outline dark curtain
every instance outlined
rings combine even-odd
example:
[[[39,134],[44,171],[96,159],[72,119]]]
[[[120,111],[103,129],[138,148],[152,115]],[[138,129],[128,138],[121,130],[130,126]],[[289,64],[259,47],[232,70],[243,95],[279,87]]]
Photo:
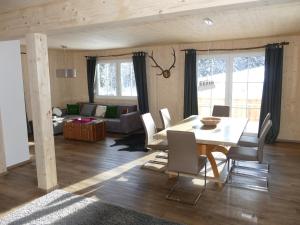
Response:
[[[197,89],[197,85],[196,64],[196,50],[194,49],[190,49],[185,52],[185,64],[184,85],[184,118],[186,118],[192,115],[198,115],[198,110]]]
[[[273,143],[275,142],[279,132],[280,126],[281,99],[282,87],[282,81],[283,59],[283,46],[279,44],[270,44],[266,46],[265,55],[265,74],[263,90],[260,115],[259,130],[260,130],[263,121],[267,113],[271,113],[272,126],[266,138],[266,143]]]
[[[146,62],[145,57],[146,59],[146,53],[144,52],[134,52],[133,57],[132,56],[134,69],[136,84],[138,101],[139,109],[142,114],[147,113],[149,112],[148,97],[147,86],[146,67]]]
[[[90,103],[94,103],[94,88],[95,78],[96,62],[97,58],[95,57],[87,57],[87,79],[88,89],[89,101]]]

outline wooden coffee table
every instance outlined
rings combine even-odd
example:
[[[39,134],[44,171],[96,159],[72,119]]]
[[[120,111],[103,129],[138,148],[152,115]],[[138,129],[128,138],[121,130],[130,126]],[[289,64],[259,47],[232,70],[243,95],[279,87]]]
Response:
[[[64,132],[63,130],[64,138],[67,139],[86,141],[93,142],[99,141],[105,139],[106,135],[105,121],[103,120],[98,120],[90,118],[85,118],[81,119],[76,119],[64,122]]]

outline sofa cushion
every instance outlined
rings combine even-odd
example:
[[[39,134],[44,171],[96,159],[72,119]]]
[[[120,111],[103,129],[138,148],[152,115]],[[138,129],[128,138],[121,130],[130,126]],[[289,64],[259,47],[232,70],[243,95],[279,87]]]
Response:
[[[62,115],[63,114],[61,109],[57,107],[53,107],[52,111],[52,115],[56,116],[61,117]]]
[[[77,104],[67,104],[67,113],[70,115],[78,115],[80,111],[79,105]]]
[[[128,108],[126,108],[122,110],[121,113],[122,114],[127,114],[128,112]]]
[[[97,105],[95,113],[96,118],[97,117],[104,117],[106,112],[107,106],[99,105]]]
[[[105,117],[106,112],[107,108],[107,106],[105,105],[98,105],[96,106],[95,117]]]
[[[107,106],[105,116],[105,118],[118,118],[118,107],[116,106]]]
[[[128,107],[128,113],[137,111],[137,105],[131,105],[129,106]]]
[[[94,114],[95,109],[96,105],[94,104],[83,104],[81,109],[80,111],[80,115],[85,116],[93,116]]]

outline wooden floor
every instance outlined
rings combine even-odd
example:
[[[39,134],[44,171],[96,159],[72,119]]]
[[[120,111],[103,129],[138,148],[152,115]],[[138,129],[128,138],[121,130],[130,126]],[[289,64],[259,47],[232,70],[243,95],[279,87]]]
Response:
[[[200,199],[196,207],[165,200],[165,195],[172,183],[165,174],[139,168],[151,153],[118,151],[119,147],[110,147],[114,142],[114,137],[109,137],[104,141],[93,144],[73,141],[66,141],[60,136],[55,137],[58,177],[60,188],[79,194],[100,199],[107,202],[159,217],[185,224],[209,224],[213,225],[234,224],[246,224],[295,225],[300,224],[300,145],[283,143],[265,147],[265,160],[271,164],[270,183],[270,193],[235,188],[227,186],[219,188],[211,182],[205,193]],[[0,177],[0,216],[44,194],[37,189],[36,173],[34,162],[26,165],[10,170],[7,176]]]

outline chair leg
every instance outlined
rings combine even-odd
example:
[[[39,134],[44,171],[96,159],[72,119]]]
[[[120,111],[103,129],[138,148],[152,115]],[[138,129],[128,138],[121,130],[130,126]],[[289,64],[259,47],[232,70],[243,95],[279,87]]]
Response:
[[[231,180],[230,185],[235,187],[248,189],[262,191],[268,191],[269,187],[269,184],[268,177],[262,177],[250,174],[245,174],[237,172],[234,172],[234,169],[237,168],[249,169],[249,167],[244,167],[237,165],[239,164],[234,161],[236,160],[232,160],[233,162],[233,164],[230,170],[228,177],[229,177],[228,180],[232,179],[232,174],[234,175],[246,177],[251,177],[256,179],[257,180],[261,180],[267,183],[265,184],[267,185],[263,186],[253,185],[249,184],[234,182],[233,183]]]
[[[270,182],[266,181],[266,186],[261,186],[248,184],[235,182],[231,183],[230,182],[230,186],[240,188],[253,190],[257,191],[261,191],[268,192],[269,190],[269,183]]]
[[[206,189],[207,181],[207,161],[206,159],[205,168],[205,174],[204,181],[205,179],[205,184],[204,188]]]
[[[270,165],[268,163],[262,164],[264,163],[260,163],[257,165],[264,165],[267,167],[265,168],[256,168],[248,166],[242,166],[238,164],[237,163],[236,168],[244,169],[248,170],[252,170],[265,173],[269,173],[270,169]]]
[[[235,165],[235,161],[234,160],[230,160],[230,158],[228,158],[227,165],[227,172],[228,170],[227,178],[225,183],[231,183],[232,179],[232,170],[233,170]]]
[[[169,163],[167,162],[166,162],[155,160],[158,159],[166,159],[166,160],[169,158],[161,156],[157,155],[156,155],[154,160],[150,160],[145,163],[142,167],[142,169],[145,165],[145,164],[149,163],[153,164],[166,165]],[[165,152],[167,151],[163,151],[161,152]]]
[[[166,151],[162,151],[158,153],[155,157],[155,158],[168,159],[168,152]]]
[[[163,162],[154,160],[150,160],[146,163],[158,164],[163,165],[167,165],[167,162]]]
[[[246,174],[238,172],[232,171],[231,174],[238,176],[252,178],[254,178],[258,180],[266,181],[267,179],[267,177],[255,175],[250,174]],[[234,167],[237,168],[239,167]]]
[[[171,197],[171,196],[175,190],[176,188],[179,184],[179,173],[177,173],[176,180],[175,184],[171,187],[167,195],[166,194],[166,199],[174,200],[176,200],[172,198]],[[181,199],[175,199],[178,201]]]
[[[166,196],[166,199],[169,200],[175,201],[186,204],[192,205],[196,205],[198,201],[202,195],[205,190],[206,190],[207,180],[207,168],[206,164],[208,163],[205,163],[205,168],[204,183],[204,187],[197,195],[192,202],[186,201],[181,199],[177,197],[172,196],[172,195],[176,188],[179,184],[179,173],[178,173],[176,178],[177,178],[176,182],[171,188]]]
[[[230,159],[228,157],[227,162],[227,171],[229,174],[230,168]]]
[[[155,160],[157,159],[161,159],[168,160],[168,157],[166,156],[161,156],[158,154],[162,153],[166,153],[169,151],[165,150],[161,150],[160,153],[158,153],[155,157],[155,159],[147,161],[142,167],[144,167],[145,164],[149,163],[153,164],[166,165],[169,163],[167,162],[166,162]]]

